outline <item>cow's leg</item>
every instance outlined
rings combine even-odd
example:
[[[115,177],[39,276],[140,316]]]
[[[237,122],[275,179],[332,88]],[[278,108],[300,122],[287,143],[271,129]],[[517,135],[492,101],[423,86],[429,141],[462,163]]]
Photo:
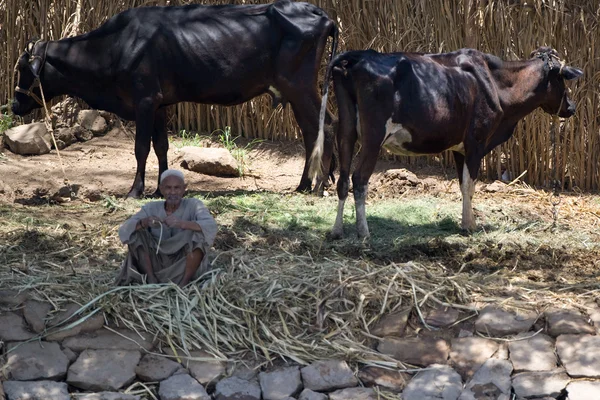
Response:
[[[311,180],[309,177],[309,160],[314,148],[318,133],[319,114],[320,100],[315,87],[296,87],[293,92],[288,98],[293,110],[297,122],[302,132],[305,149],[305,163],[300,183],[296,190],[300,192],[309,192],[311,189]],[[324,171],[329,171],[331,163],[333,149],[332,134],[325,134],[324,149],[322,160],[322,164]],[[322,193],[323,187],[322,186],[315,189],[317,192]],[[326,118],[326,124],[331,124],[331,117]],[[330,128],[325,130],[330,132]]]
[[[363,118],[364,113],[360,114],[361,147],[358,161],[356,169],[352,176],[354,197],[356,208],[356,220],[357,234],[360,239],[367,239],[370,235],[366,218],[366,210],[365,206],[368,189],[368,182],[375,168],[378,157],[385,133],[385,119],[381,112],[374,112],[372,117]]]
[[[166,127],[166,108],[159,108],[155,114],[154,127],[152,139],[153,147],[159,163],[159,170],[157,188],[153,195],[155,197],[161,197],[161,193],[159,188],[161,175],[168,167],[167,152],[168,154],[169,145]]]
[[[472,202],[475,189],[475,181],[477,177],[480,166],[480,160],[476,157],[466,157],[459,153],[453,152],[455,160],[461,191],[463,203],[461,228],[468,231],[474,231],[476,228],[476,223],[473,211]]]
[[[300,192],[309,192],[311,188],[311,180],[309,176],[309,162],[318,136],[319,118],[321,99],[317,90],[317,78],[322,56],[328,35],[324,34],[319,44],[315,47],[314,38],[306,41],[302,40],[285,40],[281,47],[278,57],[276,87],[291,104],[295,118],[302,132],[305,149],[305,163],[300,183],[296,190]],[[333,148],[333,141],[331,133],[331,115],[326,113],[325,126],[326,124],[322,164],[325,174],[330,170]],[[323,190],[322,179],[317,181],[315,192],[321,194]]]
[[[144,191],[145,173],[146,162],[150,151],[153,128],[154,116],[154,109],[146,105],[143,104],[138,106],[136,118],[135,154],[137,164],[137,168],[134,182],[127,196],[129,198],[138,198],[142,196]]]
[[[159,84],[154,77],[154,75],[151,70],[145,74],[139,73],[133,83],[135,95],[134,96],[136,107],[136,126],[135,153],[137,164],[136,176],[128,197],[140,197],[144,193],[145,169],[148,155],[149,155],[152,137],[154,136],[155,124],[155,117],[158,107],[162,100],[162,95]],[[140,65],[149,65],[142,60]]]
[[[337,183],[338,205],[338,209],[335,223],[331,233],[332,239],[338,239],[343,237],[343,211],[349,190],[349,174],[351,166],[354,148],[357,138],[356,104],[352,100],[347,90],[343,85],[343,81],[339,80],[334,84],[338,106],[338,111],[339,117],[337,139],[340,168],[340,175]]]
[[[315,186],[312,192],[318,196],[322,196],[325,188],[329,186],[329,178],[331,177],[333,184],[335,181],[334,177],[335,161],[333,151],[333,141],[335,125],[333,124],[329,125],[325,124],[324,150],[321,161],[323,167],[322,172],[315,180]],[[307,152],[307,155],[313,154],[311,150],[311,154]]]

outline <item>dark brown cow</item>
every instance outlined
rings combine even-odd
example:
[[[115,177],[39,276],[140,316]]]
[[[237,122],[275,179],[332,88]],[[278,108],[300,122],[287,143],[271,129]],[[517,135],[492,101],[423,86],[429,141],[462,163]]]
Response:
[[[28,47],[17,62],[18,83],[12,109],[15,114],[23,115],[41,106],[41,85],[46,101],[63,94],[79,97],[92,107],[112,112],[125,119],[136,121],[135,155],[137,162],[136,176],[128,196],[139,197],[144,193],[146,163],[152,143],[159,162],[159,176],[167,167],[166,106],[184,101],[224,105],[240,104],[264,93],[272,94],[274,105],[289,102],[303,134],[307,160],[297,191],[308,191],[312,183],[308,175],[308,160],[317,136],[319,115],[319,94],[317,90],[317,74],[328,38],[332,36],[332,57],[335,52],[338,30],[334,22],[323,10],[312,4],[287,0],[277,0],[273,4],[247,5],[144,7],[130,9],[114,16],[97,29],[82,35],[55,41],[40,41]],[[326,143],[324,164],[329,165],[333,143]]]
[[[471,203],[482,158],[494,148],[510,138],[518,121],[539,107],[548,113],[567,118],[575,113],[575,104],[568,96],[564,81],[578,78],[583,74],[582,70],[564,65],[553,48],[542,47],[532,53],[531,59],[524,61],[504,61],[495,56],[471,49],[464,49],[449,53],[437,54],[402,53],[384,54],[369,50],[342,53],[333,60],[328,68],[322,106],[322,117],[327,94],[327,79],[333,73],[334,88],[339,110],[339,128],[337,134],[340,163],[340,176],[337,186],[339,200],[338,213],[332,234],[334,238],[342,236],[343,207],[349,191],[349,172],[356,140],[360,140],[361,148],[358,163],[352,176],[358,237],[364,238],[369,236],[365,212],[365,201],[368,181],[373,171],[382,146],[394,153],[407,156],[433,154],[448,150],[453,150],[463,199],[462,228],[472,230],[476,227]],[[311,163],[311,176],[319,174],[318,162],[323,148],[323,133],[321,128]]]

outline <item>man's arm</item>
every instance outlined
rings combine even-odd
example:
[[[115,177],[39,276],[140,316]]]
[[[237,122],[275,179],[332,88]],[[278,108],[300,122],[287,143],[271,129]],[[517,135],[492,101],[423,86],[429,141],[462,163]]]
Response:
[[[136,231],[140,229],[144,229],[153,224],[152,220],[159,221],[161,220],[157,217],[149,216],[147,205],[144,205],[139,211],[124,222],[119,228],[119,237],[122,243],[127,244],[132,234]]]

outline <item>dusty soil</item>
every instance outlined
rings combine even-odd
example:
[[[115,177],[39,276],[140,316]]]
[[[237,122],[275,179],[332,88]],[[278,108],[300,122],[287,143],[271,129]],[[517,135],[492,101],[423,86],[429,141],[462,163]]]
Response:
[[[2,173],[0,184],[0,201],[30,204],[58,192],[64,185],[65,179],[78,190],[79,197],[97,199],[104,195],[119,197],[125,196],[132,185],[136,169],[133,133],[126,129],[112,129],[106,136],[94,138],[86,142],[78,142],[59,152],[60,158],[55,150],[41,156],[22,156],[11,153],[7,148],[0,149],[0,166]],[[197,192],[256,191],[291,192],[298,186],[304,163],[304,146],[299,142],[284,142],[264,141],[250,147],[247,153],[248,170],[243,178],[222,178],[200,174],[184,170],[189,190]],[[156,157],[151,150],[146,167],[146,196],[155,192],[158,175],[158,165]],[[447,190],[453,183],[445,180],[441,169],[431,168],[421,168],[418,178],[437,177],[428,181],[430,187],[440,185],[441,190]],[[181,139],[172,137],[168,155],[169,167],[181,169],[178,155]],[[396,163],[383,160],[378,163],[376,175],[371,179],[375,194],[379,175],[387,169],[401,167]],[[220,146],[217,140],[204,142],[210,146]],[[238,146],[243,147],[248,143],[241,137]],[[378,197],[384,196],[381,189],[378,193]],[[454,177],[454,170],[447,173]],[[64,167],[64,174],[61,166],[61,160]]]

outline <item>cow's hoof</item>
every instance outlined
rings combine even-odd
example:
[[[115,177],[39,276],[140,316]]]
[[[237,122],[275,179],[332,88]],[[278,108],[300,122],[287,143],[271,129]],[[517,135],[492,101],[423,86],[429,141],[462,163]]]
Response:
[[[362,233],[364,234],[358,233],[357,235],[359,240],[363,242],[369,241],[370,237],[370,234],[367,232],[366,234]]]
[[[461,228],[464,232],[469,234],[475,232],[477,228],[477,225],[475,224],[461,224]]]
[[[139,191],[135,190],[132,189],[127,195],[126,198],[139,199],[141,197],[141,193]]]
[[[333,240],[337,240],[342,239],[343,235],[343,230],[341,229],[339,230],[335,229],[333,230],[332,230],[330,234],[330,238]]]
[[[301,183],[296,189],[295,191],[299,193],[306,194],[310,194],[311,192],[311,184],[303,184]]]
[[[158,188],[150,197],[153,198],[162,198],[162,195]]]

